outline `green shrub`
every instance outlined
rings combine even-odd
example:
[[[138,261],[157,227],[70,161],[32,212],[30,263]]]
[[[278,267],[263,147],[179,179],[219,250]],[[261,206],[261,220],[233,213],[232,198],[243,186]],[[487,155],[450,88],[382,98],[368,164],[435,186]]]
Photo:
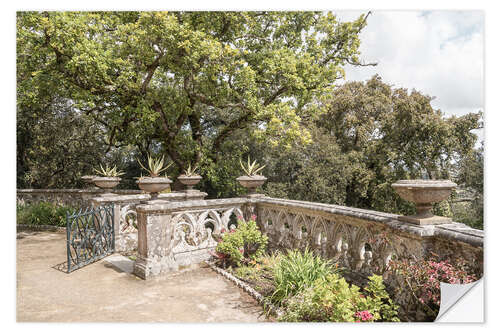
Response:
[[[244,263],[248,263],[255,261],[265,253],[268,239],[267,237],[261,233],[255,221],[255,216],[253,215],[249,221],[245,222],[242,217],[238,217],[238,225],[236,229],[231,230],[228,232],[223,231],[222,237],[216,247],[216,256],[220,259],[229,260],[231,264],[239,266]]]
[[[354,285],[350,286],[340,275],[333,273],[327,276],[323,279],[317,279],[311,287],[307,288],[286,300],[285,305],[285,312],[279,321],[296,322],[323,322],[327,321],[336,322],[362,322],[385,321],[399,321],[397,315],[397,307],[390,299],[386,291],[380,276],[372,276],[366,290],[366,295],[360,292],[360,288]]]
[[[65,227],[66,225],[66,212],[72,213],[73,208],[68,206],[60,206],[47,202],[38,202],[40,203],[18,206],[17,205],[16,214],[17,224],[38,225],[47,225]]]
[[[312,286],[317,279],[323,280],[332,272],[333,266],[331,262],[315,255],[307,249],[303,252],[296,250],[288,250],[287,254],[280,257],[274,267],[274,278],[275,290],[271,297],[271,302],[279,304],[286,298],[294,295],[307,288]]]

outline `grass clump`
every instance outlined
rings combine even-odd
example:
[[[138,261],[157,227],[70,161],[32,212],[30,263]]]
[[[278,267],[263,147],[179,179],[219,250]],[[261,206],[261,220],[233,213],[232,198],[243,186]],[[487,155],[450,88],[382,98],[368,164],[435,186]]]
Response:
[[[332,273],[335,269],[331,261],[323,259],[319,256],[315,256],[308,248],[303,252],[296,250],[290,250],[284,255],[280,255],[279,259],[274,266],[273,270],[275,290],[271,297],[271,302],[277,304],[281,304],[285,299],[294,295],[310,287],[318,280],[324,280],[328,275]]]

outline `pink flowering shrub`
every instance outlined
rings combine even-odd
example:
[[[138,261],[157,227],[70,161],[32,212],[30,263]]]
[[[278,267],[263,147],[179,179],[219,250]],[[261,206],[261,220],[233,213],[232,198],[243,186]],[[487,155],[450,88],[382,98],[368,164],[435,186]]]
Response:
[[[216,241],[218,242],[214,256],[225,267],[227,264],[239,266],[242,264],[253,262],[264,254],[266,249],[268,238],[260,232],[255,220],[256,216],[252,215],[250,221],[244,221],[242,216],[238,216],[238,225],[236,229],[233,229],[228,232],[221,232],[221,237]]]
[[[356,321],[356,322],[365,321],[372,321],[372,320],[374,317],[369,311],[365,310],[363,311],[359,311],[354,314],[354,318],[355,317],[360,319],[360,321]]]
[[[466,284],[476,281],[477,277],[473,274],[468,273],[465,261],[458,261],[453,265],[448,261],[422,260],[411,262],[407,260],[390,261],[389,271],[396,274],[400,282],[399,288],[397,288],[396,293],[405,291],[409,291],[412,297],[420,304],[419,308],[431,318],[438,314],[440,305],[440,282],[452,284]]]

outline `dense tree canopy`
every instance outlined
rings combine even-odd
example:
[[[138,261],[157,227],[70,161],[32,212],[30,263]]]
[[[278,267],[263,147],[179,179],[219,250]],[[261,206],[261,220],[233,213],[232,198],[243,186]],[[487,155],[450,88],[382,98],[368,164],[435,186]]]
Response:
[[[353,22],[339,22],[332,13],[302,12],[22,12],[17,17],[18,81],[21,103],[34,103],[43,96],[56,94],[71,101],[74,107],[107,127],[110,144],[148,145],[154,141],[161,142],[165,151],[179,167],[200,162],[203,157],[217,162],[223,142],[237,130],[252,127],[250,134],[273,143],[308,142],[311,137],[300,121],[316,110],[309,106],[315,97],[332,91],[336,80],[343,76],[342,66],[346,64],[360,64],[358,35],[366,23],[366,15]]]
[[[475,163],[476,169],[471,167],[477,152],[474,148],[478,137],[471,131],[481,126],[481,113],[473,113],[458,117],[454,116],[445,118],[440,110],[433,109],[430,103],[432,98],[417,91],[391,87],[376,76],[366,82],[349,82],[339,87],[331,94],[326,97],[319,107],[323,112],[316,121],[312,121],[307,125],[313,135],[310,145],[297,145],[289,151],[278,151],[261,146],[255,149],[269,164],[268,173],[270,180],[267,186],[268,194],[296,199],[332,203],[391,212],[411,212],[413,208],[398,197],[389,185],[400,179],[430,178],[435,179],[452,179],[462,184],[459,174],[467,164],[467,176],[477,182],[481,175],[472,174],[473,170],[482,169],[482,163]]]

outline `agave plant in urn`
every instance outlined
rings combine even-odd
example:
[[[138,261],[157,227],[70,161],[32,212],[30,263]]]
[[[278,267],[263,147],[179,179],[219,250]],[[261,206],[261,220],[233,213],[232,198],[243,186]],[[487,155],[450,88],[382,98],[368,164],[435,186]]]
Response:
[[[420,225],[429,225],[436,224],[451,223],[451,219],[447,217],[437,216],[432,213],[433,204],[447,199],[451,192],[457,185],[449,180],[399,180],[399,181],[391,185],[398,194],[401,197],[405,200],[415,203],[417,212],[417,214],[410,216],[399,216],[398,219],[402,221]]]
[[[199,191],[192,188],[197,184],[199,183],[202,178],[201,176],[195,173],[197,169],[197,165],[193,168],[192,169],[191,164],[189,164],[187,169],[186,170],[185,169],[183,174],[179,175],[177,178],[182,184],[186,186],[186,192],[195,192]]]
[[[257,172],[261,171],[266,165],[260,166],[256,161],[250,162],[250,157],[248,157],[247,165],[244,165],[240,158],[240,165],[242,169],[246,175],[238,177],[237,179],[242,186],[248,189],[248,196],[256,196],[256,188],[264,184],[267,178]]]
[[[111,167],[106,165],[104,168],[101,164],[99,169],[93,169],[99,176],[91,178],[96,186],[105,190],[103,196],[114,195],[111,192],[112,189],[118,185],[121,179],[119,176],[123,175],[125,173],[117,169],[117,166]]]
[[[141,176],[136,182],[140,189],[150,194],[151,199],[157,199],[159,192],[160,192],[169,188],[172,181],[166,176],[160,176],[161,172],[162,172],[169,168],[173,164],[171,163],[164,167],[164,156],[153,158],[148,154],[148,167],[146,167],[138,160],[139,165],[149,173],[149,176]]]

